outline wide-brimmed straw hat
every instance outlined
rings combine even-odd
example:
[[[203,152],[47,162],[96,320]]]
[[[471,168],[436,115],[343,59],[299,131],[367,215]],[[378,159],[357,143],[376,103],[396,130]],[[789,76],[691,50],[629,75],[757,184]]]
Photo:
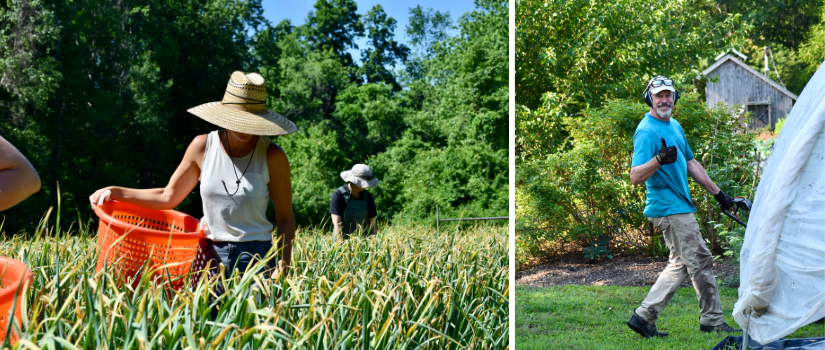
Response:
[[[364,188],[369,188],[377,186],[379,180],[375,178],[373,173],[370,168],[370,167],[364,164],[356,164],[351,170],[345,171],[340,174],[342,179],[347,182],[353,183],[359,187]]]
[[[257,73],[245,74],[239,71],[233,72],[229,81],[222,101],[207,103],[188,109],[189,112],[213,124],[232,131],[261,136],[284,135],[297,131],[295,124],[281,115],[266,108],[266,88],[264,78]]]

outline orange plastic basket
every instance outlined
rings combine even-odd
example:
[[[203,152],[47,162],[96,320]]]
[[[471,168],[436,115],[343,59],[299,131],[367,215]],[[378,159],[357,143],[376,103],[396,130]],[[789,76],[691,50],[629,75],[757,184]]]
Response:
[[[5,340],[11,308],[14,306],[14,319],[18,326],[22,328],[21,307],[22,284],[26,282],[30,286],[33,281],[33,274],[24,263],[11,258],[0,256],[0,274],[2,274],[2,279],[0,279],[0,344]],[[18,337],[12,325],[9,340],[11,344],[15,343]],[[17,299],[15,303],[15,294],[19,292]]]
[[[185,275],[189,273],[192,262],[199,250],[199,240],[205,237],[203,231],[198,229],[199,219],[174,210],[152,210],[121,202],[112,200],[95,207],[95,212],[100,218],[97,243],[98,257],[96,272],[100,271],[108,265],[117,280],[137,286],[141,278],[141,271],[154,271],[154,281],[160,279],[170,284],[173,288],[178,289],[183,286]]]

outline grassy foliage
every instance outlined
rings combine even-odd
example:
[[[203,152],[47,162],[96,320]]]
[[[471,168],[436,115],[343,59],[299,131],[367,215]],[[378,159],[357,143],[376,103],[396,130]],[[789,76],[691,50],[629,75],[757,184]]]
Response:
[[[649,287],[581,286],[568,285],[543,288],[516,286],[516,347],[520,350],[555,348],[562,349],[709,349],[724,339],[726,335],[699,332],[699,309],[694,290],[690,288],[682,288],[676,293],[666,309],[659,316],[657,327],[660,331],[669,332],[669,336],[662,339],[645,339],[628,328],[625,323],[647,294]],[[727,323],[735,327],[735,322],[730,315],[737,296],[737,289],[720,287],[721,303]],[[818,337],[825,333],[825,323],[815,323],[802,328],[786,338]]]
[[[264,280],[249,272],[242,278],[202,280],[196,288],[168,294],[145,279],[134,290],[112,283],[108,275],[95,275],[96,253],[94,227],[48,228],[43,226],[34,238],[17,237],[0,242],[0,254],[25,262],[34,273],[34,282],[23,300],[24,315],[20,346],[75,349],[258,349],[262,348],[319,349],[439,349],[504,348],[509,340],[507,230],[500,227],[475,227],[464,232],[441,232],[413,227],[390,227],[367,239],[357,238],[335,245],[322,230],[312,229],[298,231],[290,276]],[[217,284],[223,284],[228,292],[218,299],[222,305],[216,319],[210,320],[210,291]]]

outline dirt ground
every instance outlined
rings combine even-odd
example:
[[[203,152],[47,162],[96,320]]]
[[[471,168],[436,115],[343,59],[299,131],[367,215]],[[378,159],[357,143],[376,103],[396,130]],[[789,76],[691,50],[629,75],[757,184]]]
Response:
[[[550,260],[516,272],[516,285],[537,286],[572,285],[650,286],[654,284],[658,276],[667,264],[667,259],[642,256],[614,257],[613,259],[588,264],[583,258],[574,256],[567,256]],[[713,270],[717,277],[720,286],[738,288],[739,265],[726,260],[720,259],[714,262]],[[692,287],[690,279],[686,279],[682,287]]]

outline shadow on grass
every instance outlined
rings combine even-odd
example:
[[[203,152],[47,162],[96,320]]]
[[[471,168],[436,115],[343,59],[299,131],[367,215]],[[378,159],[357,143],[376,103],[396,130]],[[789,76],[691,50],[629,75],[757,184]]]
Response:
[[[531,349],[710,349],[729,335],[742,334],[710,334],[699,331],[699,307],[695,291],[691,288],[680,288],[665,310],[658,316],[657,327],[660,331],[669,332],[670,336],[660,339],[645,339],[628,328],[625,323],[647,294],[651,287],[583,286],[566,285],[541,288],[535,287],[516,286],[515,306],[516,350]],[[737,299],[737,289],[720,287],[722,309],[727,323],[738,328],[731,315],[733,306]],[[814,323],[799,330],[786,338],[804,338],[825,335],[825,324]]]

